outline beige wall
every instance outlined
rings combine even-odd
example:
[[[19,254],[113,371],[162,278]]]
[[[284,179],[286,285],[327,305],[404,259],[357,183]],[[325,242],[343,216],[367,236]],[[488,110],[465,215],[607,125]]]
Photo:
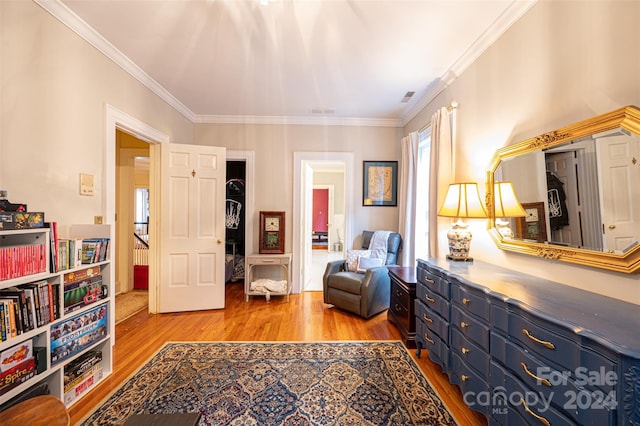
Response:
[[[8,190],[10,200],[27,202],[31,211],[44,211],[46,220],[67,224],[76,223],[93,223],[94,216],[104,214],[104,166],[106,105],[109,104],[170,136],[173,141],[191,143],[193,138],[193,124],[35,3],[31,1],[0,1],[0,187]],[[96,184],[94,196],[79,196],[79,173],[94,174]]]
[[[294,152],[354,152],[355,197],[355,210],[353,228],[355,237],[365,229],[382,229],[397,230],[398,222],[398,207],[362,207],[362,165],[364,160],[399,160],[401,129],[382,127],[312,126],[293,125],[289,126],[273,125],[196,124],[194,134],[194,144],[222,146],[235,150],[255,151],[256,169],[255,196],[255,215],[262,210],[284,210],[286,214],[286,250],[292,250],[293,222],[293,183],[295,178],[293,160]],[[258,235],[257,225],[259,222],[256,217],[254,233]],[[345,246],[350,247],[353,241],[345,241]]]
[[[640,2],[584,2],[540,1],[413,120],[405,129],[407,133],[423,126],[435,109],[455,101],[459,103],[457,114],[456,176],[458,180],[471,179],[484,183],[492,155],[496,149],[575,122],[631,104],[640,105]],[[486,232],[482,221],[473,221],[474,235],[471,248],[473,257],[606,295],[640,304],[640,275],[613,273],[498,250]],[[439,228],[442,253],[446,253],[446,232],[449,222],[444,220]]]
[[[344,215],[345,211],[345,205],[344,201],[345,197],[344,188],[344,174],[341,172],[337,173],[327,172],[314,172],[314,185],[332,185],[334,188],[334,214],[339,214]]]

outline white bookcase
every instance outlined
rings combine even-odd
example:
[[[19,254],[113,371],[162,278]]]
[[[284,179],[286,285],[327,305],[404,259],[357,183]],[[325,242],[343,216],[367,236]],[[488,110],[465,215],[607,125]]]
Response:
[[[1,405],[39,383],[46,382],[51,394],[63,400],[68,407],[75,404],[92,388],[112,373],[112,348],[114,344],[114,279],[111,262],[108,255],[105,261],[89,264],[57,272],[50,272],[51,233],[49,228],[37,228],[33,229],[9,230],[0,231],[0,249],[15,246],[44,244],[46,249],[46,267],[44,271],[0,281],[0,289],[23,286],[45,280],[56,285],[59,317],[53,321],[0,342],[0,353],[31,339],[34,348],[38,347],[45,348],[46,366],[43,371],[24,382],[0,394]],[[99,273],[107,290],[106,297],[93,301],[86,299],[87,304],[71,312],[65,314],[64,303],[64,281],[71,273],[79,274],[91,267],[95,274]],[[90,350],[101,351],[100,366],[91,379],[87,379],[72,397],[65,398],[64,385],[65,366]],[[110,225],[72,225],[67,227],[58,227],[59,238],[110,238]],[[67,333],[65,339],[61,339],[59,331],[67,324],[80,323],[86,318],[93,316],[98,311],[106,315],[99,330],[92,337],[78,338],[86,330],[78,329],[76,333]],[[70,350],[53,356],[53,350],[63,342],[73,342],[77,340]]]

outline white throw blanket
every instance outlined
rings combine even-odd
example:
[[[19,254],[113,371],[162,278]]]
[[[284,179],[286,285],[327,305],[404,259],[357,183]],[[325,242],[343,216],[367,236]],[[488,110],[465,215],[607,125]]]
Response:
[[[274,280],[261,278],[251,282],[250,289],[252,291],[267,293],[285,293],[287,290],[287,280]]]
[[[370,241],[369,250],[371,250],[370,258],[378,258],[383,259],[383,263],[386,263],[388,239],[392,231],[375,231]]]

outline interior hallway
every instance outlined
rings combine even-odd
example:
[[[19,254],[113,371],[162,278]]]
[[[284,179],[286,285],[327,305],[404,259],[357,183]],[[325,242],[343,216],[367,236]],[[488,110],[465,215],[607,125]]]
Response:
[[[343,253],[340,251],[330,251],[315,249],[317,250],[312,250],[311,275],[309,283],[305,286],[304,291],[322,291],[322,285],[323,287],[322,278],[328,261],[330,261],[343,259]]]

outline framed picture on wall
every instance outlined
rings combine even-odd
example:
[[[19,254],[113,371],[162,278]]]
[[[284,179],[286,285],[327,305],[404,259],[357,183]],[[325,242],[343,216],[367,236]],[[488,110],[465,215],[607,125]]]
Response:
[[[281,211],[260,211],[259,251],[260,254],[283,254],[285,251],[285,212]]]
[[[397,206],[397,177],[398,161],[364,161],[363,174],[363,206]]]
[[[536,202],[532,203],[522,203],[522,206],[527,216],[516,218],[516,238],[521,239],[534,240],[538,242],[543,242],[547,240],[546,224],[545,215],[544,202]]]

